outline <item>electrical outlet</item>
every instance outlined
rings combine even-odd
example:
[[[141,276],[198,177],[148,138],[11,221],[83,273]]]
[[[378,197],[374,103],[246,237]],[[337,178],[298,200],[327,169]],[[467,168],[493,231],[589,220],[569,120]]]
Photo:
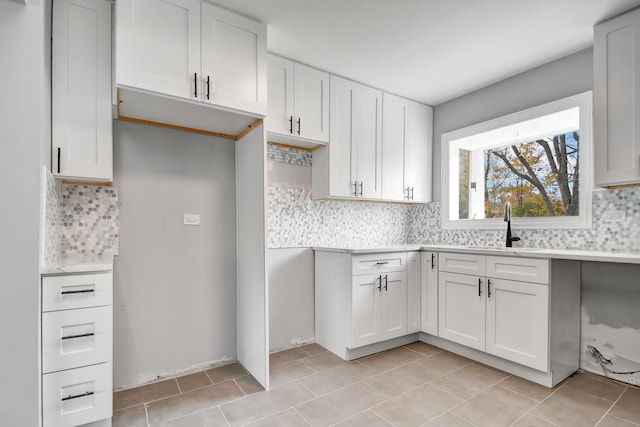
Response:
[[[603,218],[604,222],[613,223],[617,223],[624,222],[626,218],[626,211],[624,210],[617,210],[615,211],[609,211],[605,212]]]
[[[436,219],[434,218],[428,218],[427,221],[427,226],[435,226],[436,224]]]
[[[198,226],[200,225],[200,215],[198,214],[184,214],[183,224],[185,225]]]

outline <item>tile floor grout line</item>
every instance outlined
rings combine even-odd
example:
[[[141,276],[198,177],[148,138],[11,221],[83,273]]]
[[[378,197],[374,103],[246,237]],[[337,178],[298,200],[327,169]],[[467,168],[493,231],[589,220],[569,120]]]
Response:
[[[521,417],[514,421],[511,425],[513,425],[522,419],[533,411],[541,405],[548,399],[555,394],[567,384],[567,381],[562,381],[555,390],[551,389],[553,391],[522,415]],[[534,416],[541,419],[546,422],[556,427],[560,427],[553,422],[543,417],[531,414]]]
[[[310,421],[305,418],[304,415],[299,412],[296,408],[292,406],[292,407],[289,408],[291,409],[300,416],[303,420],[305,422],[310,426],[312,427],[313,425]]]
[[[175,380],[177,387],[178,385],[178,391],[181,393],[179,394],[183,394],[182,391],[182,387],[180,387],[180,382],[178,381],[178,377],[173,377],[174,382]]]
[[[240,390],[243,394],[243,397],[249,396],[248,395],[244,390],[238,383],[236,380],[236,378],[233,378],[232,380]]]
[[[295,381],[297,382],[310,392],[316,397],[313,398],[317,398],[323,395],[319,395],[314,392],[298,379],[297,379],[293,381]]]
[[[605,412],[595,425],[596,426],[598,426],[611,411],[613,408],[622,397],[624,395],[628,388],[625,387],[625,389],[618,397],[610,406]]]

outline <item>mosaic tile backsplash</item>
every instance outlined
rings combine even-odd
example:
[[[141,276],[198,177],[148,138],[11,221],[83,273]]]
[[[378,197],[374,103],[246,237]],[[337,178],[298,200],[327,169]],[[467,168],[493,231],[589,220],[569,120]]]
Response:
[[[43,167],[45,216],[44,221],[44,239],[43,258],[42,263],[45,268],[53,266],[61,251],[63,222],[62,217],[63,213],[62,190],[62,186],[45,167]]]
[[[291,188],[270,184],[268,196],[269,220],[269,248],[278,248],[304,246],[341,246],[350,247],[395,244],[439,244],[503,246],[504,230],[443,230],[440,226],[440,202],[435,202],[423,205],[409,205],[336,201],[315,201],[311,199],[311,189],[307,187]],[[593,226],[589,229],[557,230],[514,230],[524,246],[546,248],[566,248],[640,252],[640,188],[623,188],[612,190],[597,189],[593,191]],[[268,145],[268,159],[275,162],[311,166],[311,152],[290,148]],[[605,211],[626,210],[626,220],[621,223],[607,223],[602,221]],[[427,226],[428,218],[435,218],[436,226]],[[300,161],[303,156],[308,159],[308,164]]]
[[[118,231],[118,193],[116,188],[110,187],[61,184],[46,170],[45,185],[45,214],[43,267],[53,267],[57,260],[64,257],[83,256],[114,255],[118,253],[119,238]]]
[[[63,185],[63,228],[61,250],[62,256],[87,255],[105,255],[118,254],[118,196],[117,189],[112,187],[72,185]]]

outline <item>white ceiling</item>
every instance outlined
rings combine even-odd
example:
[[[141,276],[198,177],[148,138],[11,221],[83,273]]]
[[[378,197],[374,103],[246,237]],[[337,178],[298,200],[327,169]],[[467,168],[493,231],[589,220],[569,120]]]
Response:
[[[639,5],[640,0],[210,0],[221,6],[267,23],[268,27],[268,50],[296,60],[369,85],[432,105],[436,105],[548,62],[591,46],[594,24]]]

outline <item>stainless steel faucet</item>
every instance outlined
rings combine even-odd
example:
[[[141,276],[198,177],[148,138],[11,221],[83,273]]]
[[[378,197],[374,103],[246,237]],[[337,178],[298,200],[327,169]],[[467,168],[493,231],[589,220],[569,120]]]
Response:
[[[512,247],[512,241],[520,241],[519,237],[512,236],[511,227],[511,207],[510,202],[506,202],[504,210],[504,221],[507,222],[506,246],[507,247]]]

